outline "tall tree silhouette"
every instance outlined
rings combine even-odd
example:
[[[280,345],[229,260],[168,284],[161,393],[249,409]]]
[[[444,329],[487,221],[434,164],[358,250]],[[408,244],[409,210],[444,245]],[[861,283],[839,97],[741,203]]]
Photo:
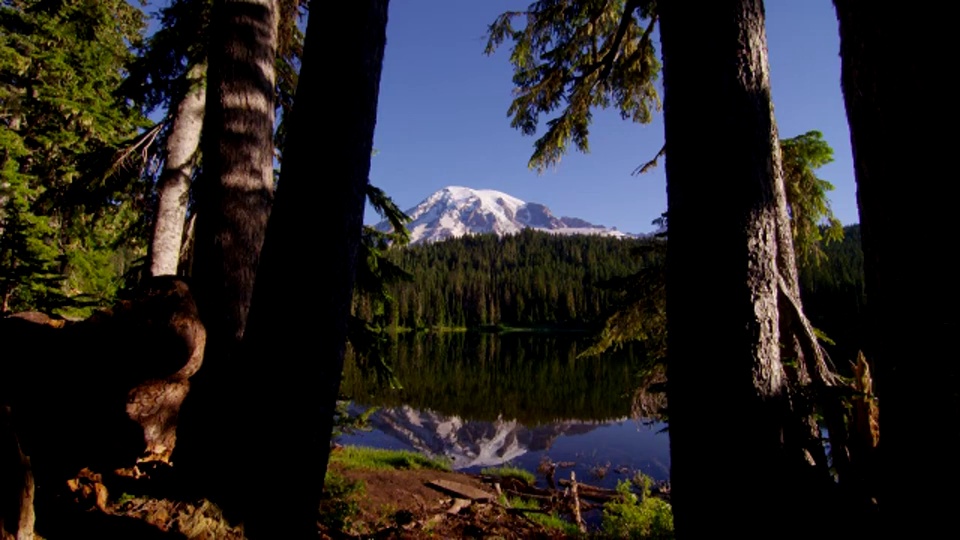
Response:
[[[956,306],[960,298],[948,246],[957,237],[958,228],[954,213],[948,157],[953,153],[953,140],[930,126],[949,123],[955,114],[948,104],[954,100],[940,51],[951,50],[952,19],[941,7],[919,11],[908,47],[881,7],[861,0],[834,0],[839,20],[842,85],[853,151],[864,258],[865,287],[869,326],[867,358],[874,364],[881,406],[881,468],[863,473],[880,485],[884,527],[909,527],[919,535],[936,533],[949,523],[959,498],[951,489],[926,499],[914,494],[960,482],[960,465],[952,449],[960,428],[960,365],[950,355],[960,322]],[[922,213],[922,235],[903,218],[916,212]],[[893,114],[904,105],[904,80],[916,91],[908,94],[909,109]],[[913,463],[909,476],[902,473],[902,463]]]
[[[764,501],[763,520],[800,513],[806,493],[814,498],[833,497],[830,463],[839,470],[846,466],[843,410],[836,399],[838,382],[802,309],[793,240],[816,239],[808,230],[791,231],[790,215],[803,224],[816,223],[825,211],[823,183],[806,180],[801,191],[786,193],[770,94],[762,2],[723,0],[695,10],[681,2],[641,0],[576,1],[544,0],[532,3],[526,11],[505,13],[490,26],[488,52],[507,39],[513,40],[514,81],[517,95],[510,109],[514,126],[532,135],[540,115],[560,110],[536,144],[532,168],[557,162],[570,140],[585,150],[592,108],[616,105],[624,117],[643,122],[660,103],[653,84],[659,72],[650,36],[659,20],[664,60],[664,91],[672,94],[665,145],[656,156],[667,155],[670,235],[667,245],[667,351],[671,381],[670,418],[674,446],[678,526],[696,532],[696,517],[707,509],[710,478],[734,462],[751,477],[742,484],[773,490]],[[697,458],[691,453],[734,434],[732,426],[705,411],[719,404],[729,409],[727,415],[754,427],[741,444],[711,452],[710,460]],[[821,437],[821,426],[829,427],[833,459],[828,458]],[[812,164],[800,159],[790,171],[804,173]],[[740,520],[732,508],[720,514]],[[674,65],[670,80],[666,80],[668,60]],[[772,477],[794,486],[784,490]],[[524,28],[514,28],[514,20],[526,20]],[[683,223],[675,229],[675,213]]]
[[[277,204],[271,218],[245,339],[244,394],[259,396],[246,418],[256,436],[246,439],[249,463],[276,463],[278,455],[296,467],[276,475],[260,474],[245,478],[241,487],[245,504],[245,531],[253,538],[305,538],[315,536],[319,504],[329,453],[333,418],[341,378],[373,142],[387,18],[387,0],[334,2],[310,13],[302,68],[284,150]],[[313,239],[326,253],[323,275],[290,271],[303,268],[304,246],[296,237]],[[318,125],[337,135],[322,142],[314,133]],[[325,164],[319,177],[315,165],[318,161]],[[338,24],[338,32],[329,31],[329,22]],[[311,316],[302,316],[302,308],[308,307]]]
[[[691,8],[680,1],[659,1],[663,61],[669,237],[667,244],[667,295],[668,389],[674,505],[679,535],[702,537],[717,527],[732,527],[748,536],[768,534],[786,520],[799,530],[812,524],[807,519],[829,480],[804,459],[806,453],[823,472],[827,461],[817,449],[819,433],[807,423],[812,406],[791,390],[790,380],[828,385],[832,380],[799,303],[799,291],[770,89],[763,6],[761,0],[723,0]],[[724,479],[734,469],[739,479],[723,497],[716,497],[712,486],[731,484]],[[706,522],[699,517],[708,511],[721,520]],[[748,519],[741,511],[746,500],[753,508]],[[787,366],[785,355],[796,358],[796,367]],[[716,177],[718,163],[722,163],[722,180]]]
[[[194,389],[185,406],[182,418],[181,465],[216,497],[229,498],[234,470],[223,466],[219,446],[240,428],[237,411],[243,396],[235,392],[239,383],[239,345],[242,339],[273,196],[274,172],[274,143],[275,66],[278,18],[277,0],[216,0],[211,14],[206,107],[201,145],[204,158],[203,172],[195,191],[198,210],[194,280],[198,307],[208,334],[204,365],[196,377]]]

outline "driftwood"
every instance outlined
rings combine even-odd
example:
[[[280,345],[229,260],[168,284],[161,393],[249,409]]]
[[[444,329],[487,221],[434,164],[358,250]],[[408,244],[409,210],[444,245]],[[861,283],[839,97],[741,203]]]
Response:
[[[581,483],[577,483],[579,495],[581,497],[603,502],[605,502],[616,499],[619,495],[619,494],[616,490],[608,489]],[[574,483],[573,481],[565,479],[560,479],[560,485],[566,487],[571,487]]]
[[[481,502],[490,502],[495,500],[493,495],[484,491],[462,483],[440,479],[426,482],[427,486],[442,492],[450,494],[458,498]]]
[[[458,498],[454,498],[451,507],[447,511],[448,514],[458,514],[462,510],[472,504],[472,500],[468,499]]]
[[[585,533],[586,531],[586,527],[581,514],[580,502],[578,494],[578,486],[576,480],[575,472],[571,471],[570,482],[570,491],[572,499],[572,511],[575,524],[579,527],[580,532]]]

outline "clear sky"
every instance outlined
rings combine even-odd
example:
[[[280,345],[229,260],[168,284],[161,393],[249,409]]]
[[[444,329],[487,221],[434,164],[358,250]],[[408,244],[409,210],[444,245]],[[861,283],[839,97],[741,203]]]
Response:
[[[557,167],[539,175],[526,167],[535,137],[525,137],[511,127],[506,113],[511,100],[512,70],[508,61],[509,41],[493,57],[483,55],[487,25],[502,11],[526,8],[529,0],[391,0],[375,142],[379,154],[372,161],[371,182],[391,195],[401,208],[408,209],[447,184],[499,190],[529,202],[544,203],[557,215],[577,217],[630,232],[652,231],[651,221],[667,208],[663,164],[643,176],[631,176],[631,171],[654,156],[663,144],[662,115],[646,126],[621,120],[615,111],[596,111],[591,129],[589,155],[571,151]],[[831,0],[766,0],[767,32],[775,110],[781,137],[791,137],[816,128],[835,151],[835,162],[819,170],[819,175],[837,187],[830,195],[833,211],[845,225],[858,222],[849,135],[840,86],[839,40],[836,19]],[[368,208],[366,222],[377,222],[377,216]],[[704,126],[704,139],[709,137],[710,126]]]

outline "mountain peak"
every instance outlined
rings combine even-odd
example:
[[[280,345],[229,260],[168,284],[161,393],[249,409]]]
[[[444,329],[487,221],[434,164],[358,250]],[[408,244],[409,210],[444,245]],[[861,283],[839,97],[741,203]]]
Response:
[[[589,234],[622,237],[635,236],[594,224],[577,218],[557,217],[543,204],[528,202],[499,191],[487,189],[476,189],[460,186],[447,186],[432,194],[419,204],[405,212],[413,219],[408,225],[411,235],[411,244],[436,241],[472,234],[494,233],[501,236],[519,233],[523,229],[529,228],[562,234]],[[389,230],[389,224],[382,222],[376,226],[382,230]]]

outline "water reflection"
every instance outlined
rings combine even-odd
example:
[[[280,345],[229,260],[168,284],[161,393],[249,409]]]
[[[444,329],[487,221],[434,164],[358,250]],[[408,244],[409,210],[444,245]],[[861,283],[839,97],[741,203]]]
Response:
[[[375,375],[348,360],[342,389],[361,407],[381,407],[370,419],[375,431],[345,436],[342,443],[411,449],[451,458],[456,469],[471,471],[507,463],[534,471],[542,459],[563,463],[594,483],[610,485],[638,470],[663,481],[669,472],[668,440],[659,423],[650,425],[628,418],[636,373],[642,361],[640,353],[629,349],[603,358],[576,359],[577,351],[586,346],[582,337],[568,335],[510,334],[502,336],[486,334],[411,335],[394,343],[391,362],[403,391],[392,390],[377,384]]]

